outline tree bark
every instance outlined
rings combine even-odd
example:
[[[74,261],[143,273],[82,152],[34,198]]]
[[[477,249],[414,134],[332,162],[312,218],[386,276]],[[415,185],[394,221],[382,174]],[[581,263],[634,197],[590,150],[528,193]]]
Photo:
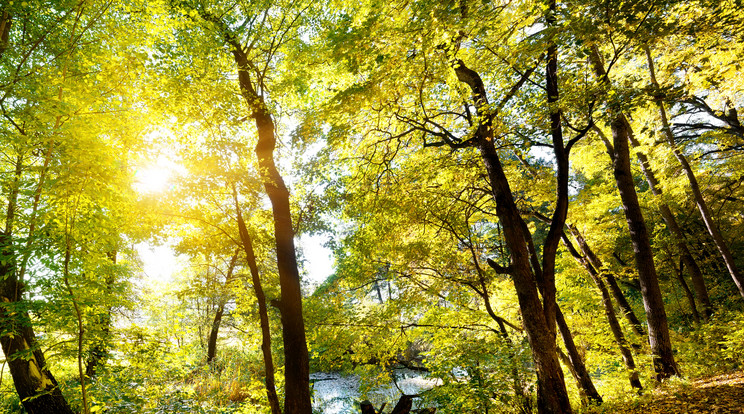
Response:
[[[256,86],[261,84],[260,78],[254,83],[251,79],[250,71],[254,63],[247,54],[247,48],[243,46],[236,35],[222,19],[203,10],[197,10],[203,18],[215,25],[229,48],[237,67],[239,88],[257,128],[258,138],[254,151],[257,157],[258,171],[264,188],[272,206],[277,265],[281,295],[277,303],[281,316],[285,363],[285,393],[284,410],[286,414],[312,414],[309,375],[309,358],[302,312],[302,301],[301,286],[294,241],[294,234],[289,199],[289,192],[275,163],[274,152],[276,146],[275,125],[270,111],[266,104],[263,94],[258,94]]]
[[[302,310],[301,286],[294,243],[294,232],[290,210],[289,193],[274,162],[273,153],[276,142],[274,134],[274,123],[263,101],[260,110],[254,113],[259,138],[255,150],[265,190],[271,202],[273,211],[277,261],[281,293],[279,310],[281,315],[285,360],[285,411],[289,414],[310,414],[312,410],[309,386],[309,359]],[[254,95],[254,99],[258,99],[258,95]],[[239,64],[243,68],[247,67]]]
[[[657,179],[651,168],[646,155],[639,151],[636,154],[642,171],[651,190],[658,200],[658,206],[667,228],[674,237],[680,254],[681,258],[687,267],[698,299],[703,306],[704,312],[704,319],[708,319],[713,312],[712,305],[710,301],[707,288],[701,271],[696,261],[689,250],[685,237],[670,208],[666,203],[662,201],[662,192]],[[631,131],[629,138],[631,144],[634,148],[638,148],[640,144],[635,138]]]
[[[216,348],[220,325],[224,310],[224,303],[221,302],[218,307],[217,311],[215,313],[211,327],[210,333],[207,346],[207,356],[206,361],[207,365],[211,365],[216,355]]]
[[[628,141],[629,125],[623,114],[616,114],[611,124],[614,150],[613,159],[614,174],[621,197],[626,218],[631,237],[644,305],[647,317],[649,340],[653,355],[655,372],[659,381],[680,373],[673,356],[669,335],[667,319],[652,252],[648,233],[637,196],[630,166]]]
[[[531,237],[516,205],[507,179],[494,144],[495,137],[491,127],[487,96],[482,80],[476,72],[470,69],[461,61],[456,61],[454,68],[459,80],[470,87],[479,117],[486,118],[478,124],[476,147],[479,151],[488,175],[498,217],[504,231],[504,237],[510,252],[510,264],[508,272],[512,277],[521,311],[528,340],[530,344],[538,381],[538,413],[572,413],[557,352],[555,322],[548,320],[538,293],[537,276],[533,270],[527,240]]]
[[[495,313],[491,304],[490,297],[487,287],[485,276],[476,260],[476,267],[478,271],[480,287],[482,288],[478,289],[473,285],[469,286],[483,299],[486,310],[489,315],[499,326],[500,335],[510,348],[508,355],[511,367],[512,381],[512,386],[514,393],[514,403],[520,407],[518,412],[532,412],[531,403],[531,398],[525,392],[519,373],[518,359],[516,353],[513,349],[514,345],[510,338],[506,329],[506,321]]]
[[[658,381],[680,373],[673,356],[669,335],[667,318],[659,284],[648,232],[639,203],[631,170],[629,144],[630,126],[624,114],[611,108],[610,125],[613,137],[611,157],[613,162],[613,172],[621,199],[630,234],[647,319],[649,339],[654,361],[654,368]],[[597,48],[593,47],[590,52],[590,59],[599,81],[610,87],[610,80],[602,64]]]
[[[0,257],[4,258],[0,264],[0,327],[4,333],[0,338],[0,346],[4,352],[17,393],[26,411],[30,414],[45,414],[49,413],[72,414],[73,412],[62,394],[57,382],[47,367],[44,356],[36,341],[30,318],[23,299],[24,285],[19,279],[16,260],[17,254],[14,248],[13,231],[21,178],[23,168],[21,155],[16,160],[14,181],[10,186],[9,192],[6,196],[7,204],[5,228],[0,234]]]
[[[744,278],[735,263],[735,261],[721,233],[711,215],[706,201],[703,196],[695,174],[687,159],[677,146],[676,139],[670,127],[664,106],[662,96],[658,94],[654,97],[658,110],[662,125],[663,134],[671,148],[674,155],[682,167],[689,181],[692,194],[707,230],[713,239],[722,257],[730,275],[736,285],[741,296],[744,298]],[[645,45],[644,49],[646,54],[652,86],[658,90],[659,86],[655,75],[654,64],[649,47]]]
[[[240,90],[251,112],[251,117],[255,120],[258,136],[255,152],[258,163],[258,170],[266,192],[272,206],[277,263],[281,293],[278,307],[281,315],[285,361],[285,400],[284,409],[287,414],[311,414],[312,408],[309,384],[309,359],[302,313],[302,300],[300,278],[298,269],[289,199],[289,192],[275,164],[273,153],[276,145],[275,126],[271,115],[263,97],[257,93],[249,75],[250,61],[243,48],[232,33],[223,24],[222,29],[237,66]]]
[[[631,350],[626,339],[616,315],[610,294],[605,284],[596,269],[587,258],[579,253],[565,234],[562,237],[566,247],[574,258],[585,267],[600,292],[605,315],[616,343],[619,349],[629,375],[629,379],[631,387],[636,388],[640,391],[642,387]],[[578,240],[580,236],[573,235]]]
[[[271,347],[271,336],[265,295],[263,290],[251,237],[246,227],[238,201],[236,188],[233,186],[233,194],[240,237],[246,257],[246,261],[249,267],[251,273],[253,289],[257,300],[262,341],[261,347],[266,375],[265,385],[272,414],[281,414],[281,410],[275,384],[275,370]]]
[[[0,323],[4,331],[11,334],[0,338],[0,343],[4,352],[16,390],[24,408],[28,414],[73,414],[72,410],[63,396],[56,380],[47,367],[44,356],[37,343],[28,312],[22,309],[24,305],[19,301],[10,301],[7,296],[3,295],[3,308],[0,312]],[[14,315],[10,314],[9,309],[13,309]],[[7,284],[1,290],[6,290]]]
[[[10,31],[12,24],[12,15],[7,11],[2,11],[2,17],[0,17],[0,59],[7,48],[8,44]]]
[[[561,310],[557,306],[556,319],[558,328],[563,339],[567,354],[567,357],[571,367],[571,371],[577,383],[579,391],[585,403],[601,404],[604,401],[596,389],[586,368],[584,361],[579,352],[576,346],[571,332]]]

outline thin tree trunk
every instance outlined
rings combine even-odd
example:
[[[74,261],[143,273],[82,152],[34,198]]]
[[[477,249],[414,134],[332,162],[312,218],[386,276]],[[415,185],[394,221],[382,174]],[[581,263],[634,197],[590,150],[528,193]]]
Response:
[[[630,324],[632,330],[639,336],[646,337],[646,334],[640,322],[619,286],[614,276],[608,269],[604,267],[601,261],[591,249],[589,245],[575,226],[569,225],[569,230],[576,240],[582,253],[590,265],[593,266],[599,277],[604,277],[606,283],[616,302],[620,308],[624,316]]]
[[[263,291],[254,250],[251,238],[244,221],[238,201],[236,188],[233,186],[233,194],[240,237],[252,278],[252,283],[258,306],[262,341],[261,347],[266,374],[266,378],[265,382],[267,394],[272,414],[281,414],[281,410],[275,384],[275,370],[271,348],[271,336],[265,295]]]
[[[63,267],[63,278],[64,284],[70,296],[76,316],[78,326],[77,339],[77,356],[78,376],[81,387],[81,391],[83,414],[90,414],[87,396],[86,378],[84,374],[83,362],[83,358],[82,354],[85,329],[84,328],[82,313],[77,299],[69,282],[69,265],[71,257],[71,243],[70,234],[67,232]],[[72,232],[72,228],[66,230]]]
[[[678,269],[673,262],[673,256],[669,255],[672,269],[673,268],[678,281],[684,292],[690,306],[691,311],[693,319],[696,324],[700,322],[701,318],[699,313],[697,309],[695,298],[684,278],[683,270],[684,268],[684,262],[681,258],[680,260]]]
[[[671,148],[673,153],[682,167],[689,181],[692,194],[707,230],[713,239],[726,265],[728,271],[739,291],[740,295],[744,298],[744,280],[726,243],[711,215],[694,172],[688,161],[677,146],[675,137],[670,127],[661,95],[657,95],[654,99],[658,109],[664,135]],[[643,47],[646,54],[651,82],[654,88],[658,89],[659,85],[656,78],[654,68],[654,64],[649,47],[647,45]]]
[[[211,365],[216,355],[216,348],[219,330],[224,310],[224,303],[221,302],[215,314],[211,328],[207,346],[207,357],[206,361],[207,365]]]
[[[600,292],[605,315],[618,347],[629,375],[630,386],[642,391],[642,385],[639,379],[639,375],[635,365],[634,358],[616,315],[610,294],[605,284],[596,269],[587,258],[579,253],[565,234],[562,238],[566,247],[574,258],[585,267]],[[580,236],[573,235],[578,240]]]
[[[211,328],[207,348],[207,365],[211,365],[216,355],[216,348],[219,331],[224,310],[226,304],[224,300],[220,300]],[[228,287],[232,279],[238,256],[240,249],[238,248],[235,252],[230,261],[225,280],[225,287]]]
[[[562,312],[557,306],[556,319],[557,325],[563,339],[572,373],[577,383],[580,392],[585,403],[587,402],[597,404],[602,403],[602,398],[596,389],[586,368],[584,361],[579,352],[574,342],[573,337]]]
[[[98,316],[98,322],[101,326],[101,338],[95,343],[91,349],[89,358],[86,362],[86,377],[93,378],[96,374],[97,368],[101,366],[108,356],[108,344],[111,328],[111,318],[112,308],[108,306],[105,313]],[[112,268],[106,278],[106,289],[108,294],[112,293],[115,280],[115,270]],[[107,255],[112,265],[115,266],[117,261],[117,252],[115,249],[110,252]]]

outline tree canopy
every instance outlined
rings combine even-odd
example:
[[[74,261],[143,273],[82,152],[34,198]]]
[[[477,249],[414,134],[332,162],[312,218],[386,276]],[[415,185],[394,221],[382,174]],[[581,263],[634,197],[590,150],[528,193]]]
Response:
[[[0,408],[16,413],[146,413],[169,412],[307,414],[315,412],[410,413],[571,413],[619,403],[677,381],[741,370],[744,332],[744,151],[744,36],[744,7],[739,0],[569,1],[541,0],[338,2],[171,0],[13,0],[0,5],[0,335],[4,359],[0,374]],[[165,245],[180,262],[159,282],[147,273],[154,265],[176,261],[172,256],[143,260],[144,249]],[[320,280],[313,253],[321,239],[334,260],[332,275]],[[327,398],[323,382],[331,376],[352,389]]]

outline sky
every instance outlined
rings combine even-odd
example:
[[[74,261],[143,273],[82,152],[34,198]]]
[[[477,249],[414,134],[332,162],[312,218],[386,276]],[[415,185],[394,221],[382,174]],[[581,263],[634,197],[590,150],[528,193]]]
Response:
[[[147,243],[139,243],[135,247],[143,263],[143,270],[149,281],[160,283],[166,283],[172,280],[186,265],[187,261],[186,257],[178,257],[169,245],[155,245]],[[302,236],[297,243],[304,253],[307,276],[312,285],[316,286],[324,281],[333,271],[333,261],[330,250],[323,246],[324,236]]]
[[[172,177],[187,174],[186,169],[173,159],[166,147],[158,151],[154,150],[151,157],[136,169],[134,189],[142,193],[159,193],[167,190],[172,184]],[[175,276],[185,268],[188,259],[177,257],[172,248],[166,244],[158,245],[147,243],[140,243],[135,247],[143,263],[143,270],[148,279],[154,282],[166,283],[173,280]],[[322,245],[327,237],[319,236],[303,236],[296,240],[297,246],[304,254],[305,273],[313,287],[323,282],[333,271],[333,262],[331,251]],[[168,140],[158,138],[172,134],[167,130],[156,130],[151,133],[151,139],[157,142],[164,142]],[[319,150],[320,146],[310,151],[303,156],[308,157]],[[289,119],[290,129],[297,122]],[[292,177],[286,177],[290,182]]]

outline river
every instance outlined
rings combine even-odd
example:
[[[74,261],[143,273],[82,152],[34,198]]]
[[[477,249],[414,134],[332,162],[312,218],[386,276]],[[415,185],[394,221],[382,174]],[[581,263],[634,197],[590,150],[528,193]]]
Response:
[[[419,393],[437,385],[437,380],[428,379],[419,372],[406,369],[393,371],[395,381],[383,386],[376,387],[363,396],[359,391],[361,380],[357,375],[345,375],[333,372],[320,372],[311,374],[310,378],[313,385],[314,395],[313,406],[314,412],[326,414],[359,413],[359,401],[367,399],[378,409],[386,401],[388,405],[385,411],[389,411],[397,401],[402,392],[409,395]],[[414,408],[416,408],[416,399],[414,399]]]

